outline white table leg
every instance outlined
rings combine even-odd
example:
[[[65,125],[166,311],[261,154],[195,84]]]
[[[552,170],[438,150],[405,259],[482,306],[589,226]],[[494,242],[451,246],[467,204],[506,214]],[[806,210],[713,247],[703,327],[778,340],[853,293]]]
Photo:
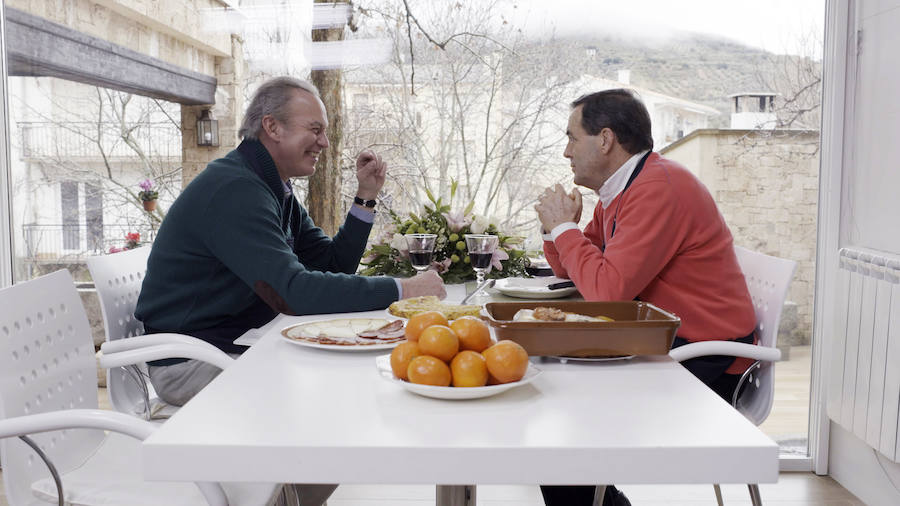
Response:
[[[475,485],[436,485],[436,506],[475,506],[476,502],[476,489]]]

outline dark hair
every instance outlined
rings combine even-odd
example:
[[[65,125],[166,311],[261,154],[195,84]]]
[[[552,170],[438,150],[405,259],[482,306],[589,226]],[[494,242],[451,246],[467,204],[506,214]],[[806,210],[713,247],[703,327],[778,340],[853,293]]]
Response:
[[[650,118],[647,110],[643,103],[635,96],[631,90],[623,89],[610,89],[581,96],[570,105],[574,108],[582,105],[582,126],[590,136],[597,135],[604,128],[610,128],[615,134],[619,143],[628,153],[633,154],[646,150],[652,149],[653,143]]]

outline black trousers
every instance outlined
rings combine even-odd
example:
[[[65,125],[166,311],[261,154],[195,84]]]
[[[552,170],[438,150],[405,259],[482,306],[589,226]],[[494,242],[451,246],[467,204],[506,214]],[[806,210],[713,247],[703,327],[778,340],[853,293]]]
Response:
[[[735,362],[735,357],[731,356],[718,355],[698,357],[684,361],[682,365],[730,404],[735,389],[740,379],[740,375],[726,374],[725,371]],[[592,506],[596,486],[541,486],[541,490],[546,506]],[[608,486],[603,502],[603,506],[617,506],[627,501],[615,500],[620,493],[612,486]],[[752,333],[750,335],[733,340],[737,342],[752,344],[754,337]],[[673,349],[688,343],[686,339],[676,337],[672,347]]]

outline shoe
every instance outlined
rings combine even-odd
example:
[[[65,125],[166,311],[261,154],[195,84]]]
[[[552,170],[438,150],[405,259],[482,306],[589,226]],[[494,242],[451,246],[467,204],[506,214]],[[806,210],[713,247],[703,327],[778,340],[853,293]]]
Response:
[[[629,500],[622,491],[618,490],[615,486],[610,485],[606,487],[605,494],[603,499],[602,506],[632,506]]]

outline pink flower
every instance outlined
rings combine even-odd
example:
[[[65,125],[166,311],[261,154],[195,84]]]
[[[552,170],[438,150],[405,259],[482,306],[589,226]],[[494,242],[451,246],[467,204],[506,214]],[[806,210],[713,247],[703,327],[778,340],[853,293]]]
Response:
[[[393,237],[396,232],[396,226],[393,224],[387,224],[378,235],[374,241],[375,244],[383,244],[390,243]]]
[[[509,260],[509,255],[503,249],[497,248],[492,255],[491,266],[493,268],[495,267],[497,270],[502,271],[503,267],[501,263],[502,260]],[[490,272],[491,268],[487,271]]]
[[[453,232],[458,232],[471,223],[471,219],[467,217],[460,211],[443,212],[442,214],[447,221],[449,229]]]
[[[143,189],[141,190],[147,191],[151,190],[153,188],[154,184],[151,180],[147,179],[145,179],[145,180],[139,183],[139,187]]]
[[[390,242],[390,247],[400,252],[402,257],[407,258],[408,256],[408,247],[405,236],[399,233],[395,233],[392,238]]]
[[[114,247],[110,247],[108,253],[110,254],[117,253],[123,251],[124,251],[124,249],[113,246]]]
[[[451,259],[448,258],[440,262],[434,261],[431,262],[430,268],[441,274],[449,270],[449,268],[452,262]]]

